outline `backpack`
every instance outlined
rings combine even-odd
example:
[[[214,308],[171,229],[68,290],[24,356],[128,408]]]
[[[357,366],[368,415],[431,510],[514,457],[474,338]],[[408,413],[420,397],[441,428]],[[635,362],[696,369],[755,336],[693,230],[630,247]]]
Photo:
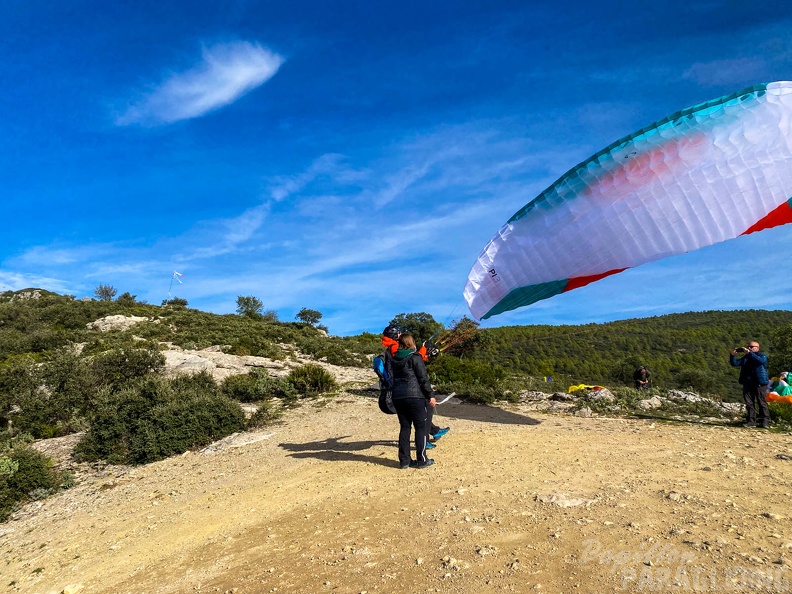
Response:
[[[386,349],[383,353],[373,358],[373,368],[379,379],[380,391],[378,402],[380,410],[384,413],[389,414],[395,414],[396,411],[392,401],[393,374],[390,355]]]

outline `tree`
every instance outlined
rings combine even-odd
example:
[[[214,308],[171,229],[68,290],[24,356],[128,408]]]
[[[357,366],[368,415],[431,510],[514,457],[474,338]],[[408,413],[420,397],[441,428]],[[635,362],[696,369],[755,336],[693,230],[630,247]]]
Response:
[[[105,285],[101,284],[94,290],[94,295],[98,300],[103,301],[112,301],[117,293],[117,289],[110,285]]]
[[[479,331],[480,323],[466,316],[463,316],[460,320],[452,322],[450,329],[440,335],[441,341],[440,346],[445,347],[445,351],[461,358],[467,355],[474,353],[478,346],[486,344],[490,341],[489,335]]]
[[[772,351],[770,359],[770,365],[771,375],[776,375],[782,371],[786,371],[792,369],[792,325],[785,324],[777,329],[772,336]]]
[[[297,320],[312,326],[316,326],[322,318],[323,314],[316,310],[306,308],[302,308],[295,317]]]
[[[262,318],[263,302],[255,296],[237,296],[237,314],[242,316],[254,318]]]
[[[124,306],[129,307],[133,306],[137,304],[136,295],[132,295],[128,292],[125,292],[118,297],[116,301],[119,304]]]
[[[263,320],[268,322],[275,323],[279,322],[279,318],[278,314],[276,310],[267,310],[262,316]]]
[[[163,300],[162,303],[163,307],[167,306],[176,307],[187,307],[188,303],[189,302],[185,299],[180,298],[176,297],[172,297],[174,298]]]
[[[444,328],[443,324],[439,323],[429,314],[424,312],[419,313],[399,314],[391,320],[390,325],[395,325],[400,327],[403,331],[413,335],[418,345],[425,341]]]

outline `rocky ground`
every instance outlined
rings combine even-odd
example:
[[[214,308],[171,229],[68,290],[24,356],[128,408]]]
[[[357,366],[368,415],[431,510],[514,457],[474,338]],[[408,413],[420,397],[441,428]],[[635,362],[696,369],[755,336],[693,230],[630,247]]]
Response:
[[[425,470],[399,470],[396,461],[397,419],[380,413],[373,394],[359,389],[375,380],[368,370],[335,370],[350,389],[332,398],[309,401],[286,414],[280,424],[255,432],[231,436],[209,448],[141,467],[79,466],[77,486],[52,498],[27,505],[0,528],[0,592],[54,593],[299,592],[309,593],[516,592],[578,593],[625,592],[791,592],[792,451],[789,435],[704,421],[689,422],[573,416],[560,412],[537,412],[535,403],[483,407],[452,400],[440,406],[438,421],[452,429],[431,452],[437,464]],[[37,444],[67,466],[72,437]]]

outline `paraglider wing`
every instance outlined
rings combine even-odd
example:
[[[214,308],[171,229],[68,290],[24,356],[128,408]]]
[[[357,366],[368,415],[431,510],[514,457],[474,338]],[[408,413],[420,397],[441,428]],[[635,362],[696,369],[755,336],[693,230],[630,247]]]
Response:
[[[635,266],[792,221],[792,82],[777,82],[760,85],[680,111],[608,146],[572,169],[511,217],[483,250],[469,273],[464,295],[473,316],[481,320],[580,287]]]

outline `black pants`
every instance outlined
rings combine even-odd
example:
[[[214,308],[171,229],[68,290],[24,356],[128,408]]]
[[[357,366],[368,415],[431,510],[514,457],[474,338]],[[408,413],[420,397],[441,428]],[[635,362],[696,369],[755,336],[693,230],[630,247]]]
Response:
[[[433,416],[435,411],[435,407],[430,407],[427,400],[426,404],[427,414],[427,432],[432,436],[440,430],[439,426],[433,424]]]
[[[758,421],[761,425],[769,424],[769,412],[766,400],[766,396],[767,386],[762,386],[751,383],[747,383],[743,385],[743,394],[746,407],[746,414],[748,423],[755,423]],[[760,414],[757,419],[757,412]]]
[[[427,459],[425,451],[428,437],[427,428],[427,404],[424,398],[393,399],[393,404],[396,409],[400,425],[398,456],[401,466],[409,464],[411,460],[410,451],[410,436],[412,427],[415,427],[415,439],[416,459],[419,464],[425,463]]]

